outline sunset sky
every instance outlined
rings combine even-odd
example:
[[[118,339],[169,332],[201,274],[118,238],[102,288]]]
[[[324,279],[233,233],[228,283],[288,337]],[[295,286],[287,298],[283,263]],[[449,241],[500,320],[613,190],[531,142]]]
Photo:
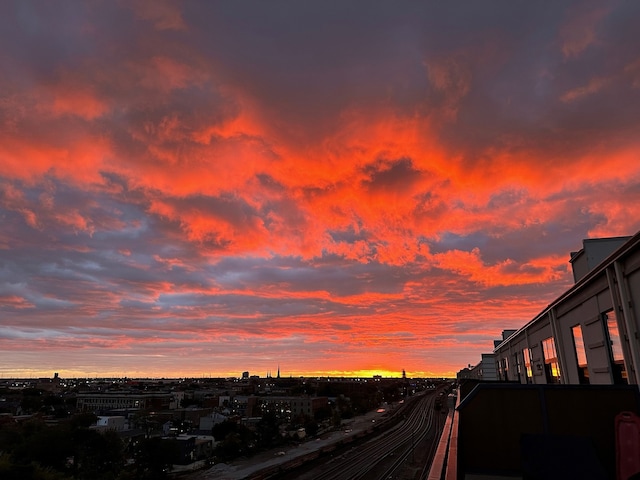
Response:
[[[584,238],[631,235],[640,230],[640,2],[412,1],[26,1],[0,2],[0,377],[21,376],[239,376],[244,369],[261,377],[280,368],[283,375],[370,375],[449,376],[488,353],[503,329],[521,327],[572,285],[568,252],[580,249]]]

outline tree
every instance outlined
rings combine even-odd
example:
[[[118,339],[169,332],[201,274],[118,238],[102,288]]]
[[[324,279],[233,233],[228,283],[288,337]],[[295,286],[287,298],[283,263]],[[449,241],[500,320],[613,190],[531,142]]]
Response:
[[[91,413],[81,413],[73,416],[68,422],[72,429],[88,428],[92,425],[96,424],[98,418],[95,414]]]
[[[223,441],[226,437],[229,434],[236,431],[238,426],[236,422],[229,420],[225,420],[225,421],[215,424],[212,429],[212,435],[216,441]]]
[[[22,399],[20,403],[20,406],[25,413],[33,413],[38,412],[42,408],[43,404],[43,398],[42,393],[44,392],[40,389],[30,388],[25,388],[22,392]]]
[[[280,443],[281,439],[279,432],[279,421],[276,413],[272,411],[265,412],[256,426],[256,434],[259,446],[265,448],[269,448]]]
[[[402,396],[403,384],[395,382],[390,384],[383,387],[382,392],[384,400],[388,402],[392,402],[400,400]]]
[[[231,460],[241,455],[250,453],[254,446],[254,434],[245,426],[232,421],[227,420],[213,426],[212,433],[215,439],[220,442],[216,448],[216,456],[222,460]]]
[[[318,424],[313,418],[309,417],[307,417],[305,422],[304,425],[305,431],[307,435],[314,436],[317,434],[319,428]]]
[[[331,418],[332,413],[332,409],[329,405],[325,405],[325,406],[318,408],[314,413],[314,418],[317,422],[321,422],[324,420]]]
[[[117,478],[124,465],[123,447],[121,440],[115,432],[107,432],[103,434],[88,428],[95,416],[89,415],[80,415],[71,419],[48,427],[41,418],[35,418],[20,424],[4,423],[0,425],[0,448],[4,453],[0,458],[0,479],[27,479],[50,480],[67,479],[73,477],[81,479],[102,480],[111,480]]]
[[[70,480],[71,477],[61,473],[32,464],[26,465],[20,465],[12,463],[7,455],[0,456],[0,477],[4,480]]]
[[[152,479],[165,478],[167,474],[172,468],[173,464],[179,460],[179,447],[175,440],[164,440],[159,437],[144,439],[139,445],[136,461],[136,465],[139,479]]]
[[[12,462],[18,465],[24,465],[35,464],[47,468],[47,467],[63,473],[68,473],[72,470],[68,464],[67,459],[73,456],[74,452],[72,437],[66,425],[60,425],[48,427],[42,421],[38,423],[34,422],[26,422],[23,431],[23,441],[12,450]]]
[[[76,469],[76,476],[85,479],[111,479],[116,478],[124,466],[125,461],[124,454],[124,446],[120,438],[116,432],[112,431],[108,431],[101,433],[94,430],[83,429],[75,432],[74,439],[75,448],[74,465]]]
[[[337,410],[335,410],[332,415],[332,419],[331,420],[332,424],[334,427],[338,427],[341,425],[342,421],[341,415],[339,411]]]

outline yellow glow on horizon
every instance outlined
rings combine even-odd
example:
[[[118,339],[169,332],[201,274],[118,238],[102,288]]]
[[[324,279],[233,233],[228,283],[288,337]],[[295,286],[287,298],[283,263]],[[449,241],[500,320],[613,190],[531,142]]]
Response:
[[[162,379],[199,378],[241,378],[241,372],[150,372],[139,371],[133,372],[122,371],[88,372],[70,369],[48,370],[39,370],[22,369],[3,372],[0,378],[8,379],[9,378],[34,379],[38,378],[47,379],[54,377],[54,373],[58,373],[59,378],[67,379],[72,378],[149,378]],[[371,378],[378,376],[385,378],[402,378],[402,371],[363,369],[350,371],[317,371],[295,372],[281,372],[281,378],[297,378],[301,377],[310,378]],[[410,371],[406,370],[406,378],[455,378],[457,372]],[[266,378],[266,373],[254,373],[250,371],[250,375],[257,375],[261,378]],[[271,378],[277,377],[276,371],[271,371]]]

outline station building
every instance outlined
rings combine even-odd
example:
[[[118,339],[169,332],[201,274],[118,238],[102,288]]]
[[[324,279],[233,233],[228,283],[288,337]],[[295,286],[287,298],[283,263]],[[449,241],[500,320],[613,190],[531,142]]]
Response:
[[[526,384],[640,384],[639,314],[636,310],[640,304],[640,232],[634,236],[583,240],[583,249],[572,253],[570,259],[576,284],[544,309],[531,321],[496,344],[494,354],[498,379]]]

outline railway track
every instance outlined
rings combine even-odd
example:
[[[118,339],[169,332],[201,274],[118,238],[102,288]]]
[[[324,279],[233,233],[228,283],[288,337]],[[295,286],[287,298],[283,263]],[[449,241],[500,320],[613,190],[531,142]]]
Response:
[[[391,478],[399,478],[398,476],[409,460],[415,453],[417,445],[421,449],[420,458],[431,459],[437,443],[438,432],[444,424],[443,414],[433,408],[441,390],[432,393],[411,397],[395,415],[387,422],[398,422],[384,431],[384,425],[380,426],[380,434],[368,441],[330,459],[321,465],[309,470],[296,472],[296,479],[305,480],[385,480]],[[429,469],[420,469],[419,475],[422,479]],[[280,478],[293,478],[288,475]],[[427,453],[423,452],[426,444]],[[398,415],[402,418],[398,421]]]

